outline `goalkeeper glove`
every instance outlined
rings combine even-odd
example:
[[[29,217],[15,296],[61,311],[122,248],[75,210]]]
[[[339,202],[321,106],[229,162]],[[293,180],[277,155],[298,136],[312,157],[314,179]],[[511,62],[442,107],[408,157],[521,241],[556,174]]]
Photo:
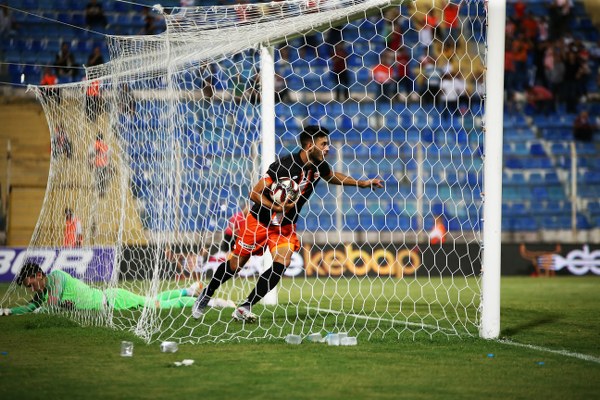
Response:
[[[10,308],[2,308],[4,309],[0,309],[0,316],[7,316],[12,314],[12,312]]]

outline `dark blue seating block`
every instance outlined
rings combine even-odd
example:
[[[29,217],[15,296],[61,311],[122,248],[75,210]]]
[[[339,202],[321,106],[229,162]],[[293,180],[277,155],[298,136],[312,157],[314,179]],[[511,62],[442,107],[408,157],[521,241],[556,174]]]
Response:
[[[522,217],[512,218],[512,229],[519,231],[538,231],[538,224],[535,218],[531,217],[523,216]]]

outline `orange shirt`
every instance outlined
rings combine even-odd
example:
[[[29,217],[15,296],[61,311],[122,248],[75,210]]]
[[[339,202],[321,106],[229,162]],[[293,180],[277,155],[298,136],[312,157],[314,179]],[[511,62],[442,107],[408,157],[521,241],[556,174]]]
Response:
[[[391,67],[383,64],[378,64],[377,66],[373,68],[372,74],[375,81],[381,84],[385,83],[389,81],[391,77]]]
[[[96,140],[94,147],[95,151],[95,167],[106,167],[108,164],[108,145],[104,141],[100,140]]]
[[[88,96],[99,96],[100,92],[100,86],[98,81],[96,80],[92,80],[94,81],[91,81],[87,88],[87,90],[86,92]]]
[[[58,78],[54,75],[50,73],[46,74],[44,74],[41,80],[40,85],[54,85],[58,84]]]
[[[72,248],[81,246],[81,236],[82,232],[80,220],[76,217],[72,217],[71,219],[66,221],[65,226],[63,243],[63,247]]]
[[[445,243],[447,230],[444,224],[442,223],[437,223],[433,230],[429,233],[430,239],[430,244],[441,244]]]
[[[459,22],[458,13],[459,15],[459,6],[451,3],[448,3],[443,11],[443,20],[444,24],[448,27],[457,27]]]
[[[528,44],[524,41],[518,40],[514,40],[512,46],[512,51],[514,56],[514,60],[520,62],[526,62],[528,57],[528,48],[529,48]]]

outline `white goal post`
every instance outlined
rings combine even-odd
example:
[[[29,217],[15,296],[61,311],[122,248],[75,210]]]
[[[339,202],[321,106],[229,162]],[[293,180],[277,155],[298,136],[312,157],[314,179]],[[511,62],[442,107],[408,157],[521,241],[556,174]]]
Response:
[[[483,253],[482,294],[480,336],[485,339],[494,339],[499,337],[500,331],[500,287],[502,194],[503,146],[504,79],[504,57],[506,4],[505,0],[489,0],[488,5],[488,17],[486,95],[486,137],[485,170],[484,181],[494,183],[485,186],[484,227],[483,236],[485,240],[485,247]]]
[[[279,339],[289,334],[344,332],[365,340],[430,337],[434,335],[498,338],[500,331],[500,263],[504,26],[505,0],[292,0],[281,2],[165,9],[154,7],[166,22],[166,32],[153,36],[109,36],[110,62],[86,70],[86,80],[74,84],[32,88],[43,106],[52,137],[53,153],[46,197],[30,246],[11,263],[14,276],[27,260],[38,262],[46,273],[61,269],[103,294],[105,301],[96,308],[77,301],[68,311],[56,305],[42,305],[41,311],[62,313],[85,325],[97,325],[132,331],[147,341],[168,340],[197,343],[218,341]],[[278,286],[253,308],[259,319],[256,325],[231,322],[232,304],[239,304],[253,288],[260,273],[271,266],[270,257],[256,258],[214,294],[218,300],[201,320],[192,319],[190,310],[199,285],[206,285],[217,266],[228,256],[228,223],[241,209],[252,206],[248,192],[277,158],[298,150],[299,133],[309,124],[328,128],[332,150],[327,160],[333,170],[361,179],[382,177],[386,188],[375,192],[319,182],[300,215],[296,230],[302,244]],[[66,242],[65,212],[68,208],[82,222],[82,247]],[[30,295],[13,282],[1,303],[4,308],[28,302]],[[64,150],[65,137],[72,149],[68,158]],[[111,297],[122,289],[124,299]],[[430,17],[441,22],[434,30]]]

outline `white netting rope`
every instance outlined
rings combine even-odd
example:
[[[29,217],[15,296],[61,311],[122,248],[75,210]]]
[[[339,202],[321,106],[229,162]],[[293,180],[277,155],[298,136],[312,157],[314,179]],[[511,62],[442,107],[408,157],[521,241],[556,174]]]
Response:
[[[465,2],[457,40],[435,39],[428,45],[421,42],[421,21],[428,10],[441,15],[443,9],[408,1],[401,9],[397,1],[293,1],[238,7],[202,7],[172,10],[164,14],[168,31],[153,37],[110,37],[111,62],[87,70],[87,81],[53,88],[36,88],[54,138],[60,130],[70,139],[71,155],[59,154],[52,160],[47,195],[29,251],[62,246],[64,208],[71,208],[83,224],[84,247],[98,263],[78,277],[105,291],[121,287],[154,300],[169,290],[185,290],[197,277],[181,274],[192,263],[204,284],[224,256],[219,250],[228,218],[248,203],[248,193],[260,175],[260,130],[261,126],[260,45],[275,45],[277,151],[280,155],[295,150],[301,127],[317,123],[330,129],[334,151],[329,161],[333,169],[358,178],[382,176],[387,182],[385,191],[372,193],[320,184],[303,211],[299,230],[304,246],[280,284],[277,306],[257,306],[258,326],[230,323],[231,308],[217,308],[199,322],[189,318],[189,298],[163,310],[153,304],[135,309],[68,311],[78,322],[132,330],[148,340],[168,339],[197,342],[246,338],[277,338],[289,333],[343,331],[375,338],[388,335],[475,334],[478,321],[479,289],[481,189],[483,132],[481,126],[482,104],[477,84],[483,67],[483,35],[472,25],[486,26],[481,1]],[[372,71],[390,48],[396,25],[403,25],[402,40],[410,82],[390,98],[375,99],[380,90]],[[251,266],[216,292],[219,298],[239,303],[254,286],[257,267]],[[331,53],[338,43],[346,48],[345,65],[350,76],[347,95],[338,98]],[[443,78],[452,80],[445,96],[463,80],[462,101],[433,106],[423,93],[435,86],[441,91]],[[442,214],[450,231],[443,246],[429,244],[428,232],[437,214]],[[99,139],[108,145],[108,168],[100,174],[93,150]],[[6,299],[24,298],[21,289],[12,286]],[[331,30],[343,31],[330,43]]]

